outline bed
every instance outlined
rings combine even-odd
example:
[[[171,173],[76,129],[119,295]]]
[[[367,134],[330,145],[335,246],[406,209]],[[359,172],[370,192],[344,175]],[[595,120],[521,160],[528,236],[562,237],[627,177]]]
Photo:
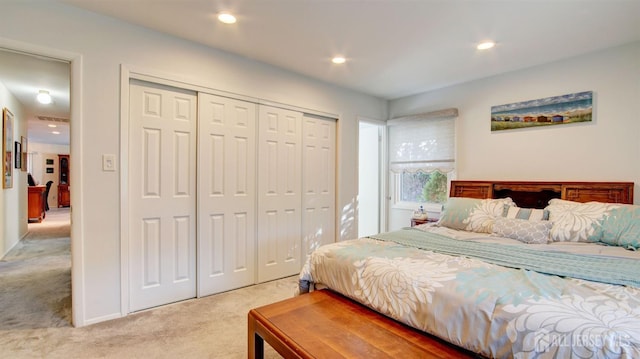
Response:
[[[300,289],[302,293],[319,288],[328,288],[398,321],[485,357],[506,358],[640,358],[640,270],[640,217],[640,206],[633,206],[633,182],[536,182],[454,181],[440,220],[436,223],[325,245],[312,252],[300,274]]]

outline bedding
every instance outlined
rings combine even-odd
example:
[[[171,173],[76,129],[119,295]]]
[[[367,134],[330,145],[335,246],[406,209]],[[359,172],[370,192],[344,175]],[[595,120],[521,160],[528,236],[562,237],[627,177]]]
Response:
[[[628,249],[635,250],[640,249],[640,206],[632,205],[619,205],[607,212],[597,227],[595,236],[599,242],[615,246],[621,246]]]
[[[541,209],[523,208],[515,206],[507,205],[505,203],[502,216],[508,218],[519,219],[533,221],[545,221],[549,219],[549,211],[545,209]]]
[[[592,243],[562,241],[545,244],[528,244],[516,239],[431,225],[423,226],[322,246],[311,254],[300,275],[301,292],[315,285],[323,285],[397,320],[484,356],[500,358],[640,358],[640,272],[640,253],[617,246],[609,246]]]
[[[549,238],[549,234],[553,223],[545,220],[536,221],[517,218],[503,218],[497,217],[493,226],[492,235],[515,239],[525,243],[544,244],[548,242]]]
[[[452,197],[447,200],[442,209],[442,214],[438,222],[442,226],[450,228],[478,232],[491,233],[495,218],[502,215],[505,206],[516,206],[511,198],[497,199],[490,199],[460,198]]]
[[[554,224],[550,234],[552,241],[560,241],[591,242],[598,241],[597,228],[608,212],[620,206],[619,204],[615,204],[598,202],[592,202],[582,203],[558,199],[552,199],[546,208],[549,212],[549,218]]]
[[[640,249],[640,206],[635,205],[594,202],[581,203],[557,199],[553,199],[545,209],[549,214],[549,219],[553,224],[550,233],[550,241],[598,242],[614,246],[620,246],[632,250]]]

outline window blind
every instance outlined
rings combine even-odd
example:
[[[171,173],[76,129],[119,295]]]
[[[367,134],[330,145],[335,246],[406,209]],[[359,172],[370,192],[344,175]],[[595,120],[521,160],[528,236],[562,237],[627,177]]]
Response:
[[[390,170],[397,172],[407,171],[412,172],[420,170],[430,172],[437,169],[444,173],[450,172],[455,169],[455,117],[450,115],[446,117],[424,114],[422,115],[414,115],[404,119],[396,119],[389,121],[389,156]],[[457,110],[450,112],[457,116]]]

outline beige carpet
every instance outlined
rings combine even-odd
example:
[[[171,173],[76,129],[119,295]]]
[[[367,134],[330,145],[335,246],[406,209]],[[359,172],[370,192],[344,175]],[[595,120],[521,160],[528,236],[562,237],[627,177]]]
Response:
[[[126,317],[81,328],[71,327],[69,216],[67,209],[51,209],[42,224],[29,224],[29,234],[9,253],[0,262],[0,358],[247,358],[247,312],[252,308],[291,297],[297,285],[296,276],[203,298],[190,300],[130,315]],[[281,358],[274,350],[266,345],[265,358]]]

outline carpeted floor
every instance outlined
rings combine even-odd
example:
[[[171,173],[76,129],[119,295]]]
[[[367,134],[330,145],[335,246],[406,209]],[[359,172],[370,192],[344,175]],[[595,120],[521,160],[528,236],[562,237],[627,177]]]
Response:
[[[72,328],[71,323],[69,216],[68,209],[51,209],[41,224],[29,224],[29,234],[0,261],[0,358],[247,358],[247,313],[249,309],[291,297],[297,285],[297,277],[291,277],[198,299],[194,299],[133,314],[127,317],[80,328]],[[281,358],[274,350],[265,344],[265,358]]]

